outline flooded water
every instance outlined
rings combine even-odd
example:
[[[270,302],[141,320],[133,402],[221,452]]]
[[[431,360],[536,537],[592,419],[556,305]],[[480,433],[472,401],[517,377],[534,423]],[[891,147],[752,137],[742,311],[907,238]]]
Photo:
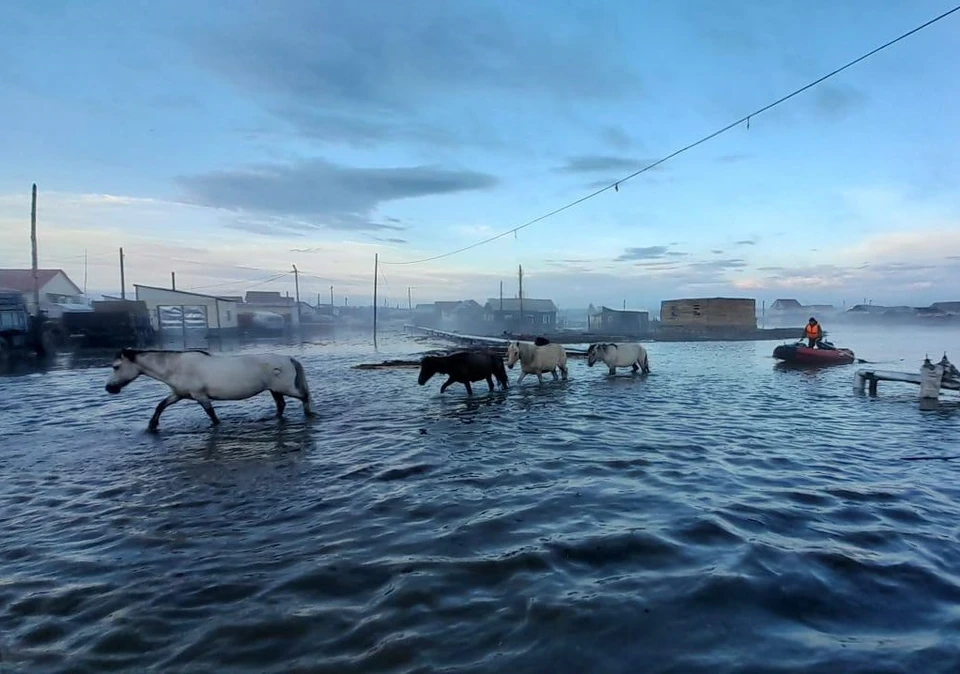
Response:
[[[525,385],[490,394],[482,384],[471,401],[459,385],[439,395],[440,379],[418,388],[415,370],[359,371],[350,366],[425,350],[399,336],[383,338],[375,355],[365,339],[278,348],[304,362],[320,417],[307,423],[295,401],[280,425],[268,393],[241,403],[216,403],[222,426],[213,430],[199,405],[184,401],[165,411],[158,436],[144,431],[164,386],[140,379],[116,397],[104,392],[108,359],[63,360],[46,371],[0,378],[0,519],[0,672],[541,672],[558,673],[711,672],[960,672],[960,460],[905,460],[960,455],[960,395],[947,391],[938,411],[920,411],[917,386],[882,382],[876,399],[853,394],[854,365],[814,371],[778,369],[770,356],[775,343],[649,344],[652,375],[611,377],[575,358],[568,382]],[[830,336],[886,369],[916,371],[925,353],[960,357],[958,333],[898,331]]]

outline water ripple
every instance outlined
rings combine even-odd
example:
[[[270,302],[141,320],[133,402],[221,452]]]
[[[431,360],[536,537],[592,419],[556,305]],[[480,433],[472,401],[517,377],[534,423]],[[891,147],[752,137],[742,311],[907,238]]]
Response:
[[[143,431],[163,387],[140,381],[117,398],[103,395],[104,370],[78,365],[2,380],[0,434],[7,441],[0,469],[0,656],[0,671],[263,672],[957,672],[960,657],[960,488],[953,463],[902,461],[911,454],[949,454],[960,429],[957,410],[921,413],[913,396],[893,391],[872,401],[851,395],[849,367],[812,373],[779,370],[769,361],[770,344],[650,344],[653,375],[609,377],[574,360],[569,381],[466,396],[455,387],[441,396],[435,386],[417,387],[411,370],[363,372],[349,369],[355,362],[403,356],[418,347],[386,337],[376,358],[362,343],[285,348],[305,362],[321,418],[305,421],[291,404],[286,422],[276,422],[269,397],[217,405],[223,424],[214,430],[198,406],[184,403],[167,410],[158,436]]]

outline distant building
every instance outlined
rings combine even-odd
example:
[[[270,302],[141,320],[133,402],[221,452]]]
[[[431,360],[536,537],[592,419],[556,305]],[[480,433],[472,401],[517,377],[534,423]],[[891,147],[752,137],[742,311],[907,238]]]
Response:
[[[662,301],[661,305],[660,318],[662,327],[717,328],[738,328],[757,329],[756,302],[753,298],[727,298],[715,297],[711,298],[679,299]]]
[[[504,331],[523,330],[535,330],[541,332],[547,332],[555,329],[557,324],[557,308],[553,301],[548,299],[518,298],[490,299],[485,303],[483,317],[489,333],[496,334]],[[521,323],[521,303],[523,315]]]
[[[942,302],[935,302],[930,305],[930,309],[936,309],[945,314],[956,315],[960,315],[960,301],[944,301]]]
[[[303,308],[298,312],[295,299],[275,291],[248,291],[245,296],[245,302],[237,308],[242,315],[241,322],[246,327],[252,320],[262,318],[267,321],[270,314],[282,317],[284,328],[299,327],[301,318],[304,312]]]
[[[144,303],[149,314],[151,323],[154,329],[161,332],[176,332],[186,330],[201,330],[208,334],[216,334],[236,330],[238,326],[238,303],[232,299],[204,294],[138,284],[134,284],[136,299]]]
[[[789,313],[802,312],[803,306],[797,299],[777,299],[770,306],[769,311],[774,312]]]
[[[645,311],[620,311],[603,306],[588,316],[588,328],[590,332],[628,336],[645,336],[649,330],[649,314]]]
[[[62,269],[37,269],[40,300],[40,308],[51,318],[59,318],[65,310],[91,310],[86,301],[81,290],[67,275]],[[15,292],[20,294],[26,303],[30,314],[36,314],[37,310],[34,300],[34,286],[33,271],[29,269],[0,269],[0,290]]]
[[[413,312],[413,324],[419,326],[448,331],[462,332],[466,333],[480,331],[484,328],[484,308],[474,300],[458,300],[456,301],[439,301],[427,304],[423,303],[416,305]]]

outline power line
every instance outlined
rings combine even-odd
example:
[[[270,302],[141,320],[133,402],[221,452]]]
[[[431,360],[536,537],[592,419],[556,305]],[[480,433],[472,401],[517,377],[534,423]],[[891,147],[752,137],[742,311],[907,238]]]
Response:
[[[749,119],[768,111],[786,101],[836,75],[881,51],[947,17],[960,10],[959,5],[872,50],[794,91],[754,111],[694,142],[677,150],[621,179],[532,220],[488,238],[452,251],[416,260],[397,262],[379,261],[380,265],[409,265],[425,263],[458,254],[515,233],[593,198],[611,189],[619,190],[619,185],[645,172],[720,135],[745,122],[749,125]]]

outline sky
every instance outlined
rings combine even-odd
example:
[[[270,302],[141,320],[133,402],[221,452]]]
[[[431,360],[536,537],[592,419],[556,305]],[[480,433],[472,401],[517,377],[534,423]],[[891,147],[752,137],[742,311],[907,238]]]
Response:
[[[655,310],[664,298],[725,296],[824,304],[915,304],[960,299],[960,89],[960,11],[772,109],[597,196],[496,241],[429,262],[406,264],[455,250],[528,222],[604,187],[752,112],[951,8],[947,0],[711,2],[432,0],[333,2],[322,0],[163,0],[46,0],[7,4],[0,35],[0,267],[30,267],[30,184],[38,183],[39,265],[63,269],[92,295],[120,292],[118,249],[124,248],[126,282],[167,287],[175,271],[178,288],[231,296],[252,289],[294,293],[293,265],[298,266],[302,298],[355,305],[371,303],[377,254],[379,295],[391,304],[469,298],[516,297],[518,265],[524,265],[524,296],[553,298],[562,309],[592,304]]]

